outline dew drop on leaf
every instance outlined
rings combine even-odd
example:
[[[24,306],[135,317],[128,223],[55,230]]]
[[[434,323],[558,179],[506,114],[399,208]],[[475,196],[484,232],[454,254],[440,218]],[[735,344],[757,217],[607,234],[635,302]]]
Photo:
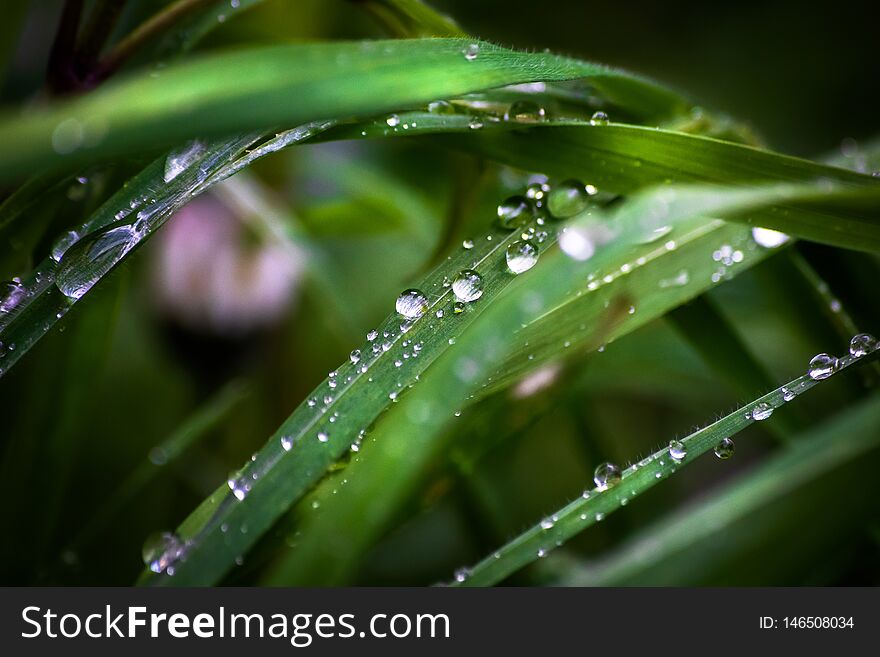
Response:
[[[452,283],[452,289],[457,299],[463,302],[472,302],[480,298],[483,293],[483,280],[481,275],[473,270],[461,270]]]
[[[414,320],[424,315],[428,308],[428,301],[426,296],[420,290],[414,289],[407,289],[398,296],[395,307],[397,312],[406,319],[410,320]]]
[[[577,180],[571,179],[558,184],[547,194],[547,208],[551,215],[558,219],[568,218],[584,210],[587,206],[589,195],[584,184]]]
[[[768,402],[760,402],[753,407],[751,413],[751,418],[756,421],[761,421],[769,418],[772,414],[774,409]]]
[[[826,353],[820,353],[812,358],[809,364],[808,375],[815,380],[821,380],[830,377],[836,370],[838,366],[838,359]]]
[[[603,463],[595,469],[593,478],[597,488],[601,491],[607,490],[616,485],[621,481],[621,471],[619,467],[612,463]]]
[[[111,270],[137,243],[139,235],[130,225],[123,225],[96,232],[84,237],[73,245],[62,257],[56,277],[55,284],[64,295],[73,300],[78,300],[99,280]]]
[[[546,119],[546,113],[545,109],[533,101],[527,100],[518,100],[511,104],[504,116],[505,121],[512,121],[524,123],[534,123],[542,121]]]
[[[167,570],[172,564],[178,560],[183,553],[185,546],[177,535],[169,532],[160,532],[148,536],[142,548],[142,557],[145,564],[153,572],[158,574]]]
[[[684,459],[687,454],[687,449],[684,443],[678,440],[672,440],[669,444],[669,454],[672,459],[678,461]]]
[[[505,256],[508,269],[515,274],[520,274],[532,268],[538,262],[538,250],[531,242],[517,240],[508,245]]]
[[[778,247],[787,242],[790,238],[787,234],[770,229],[755,227],[752,230],[752,239],[760,246],[770,249]]]
[[[729,459],[734,453],[735,449],[735,445],[733,440],[729,438],[724,438],[714,449],[714,454],[720,459]]]
[[[497,208],[497,214],[500,226],[505,229],[512,230],[522,225],[531,219],[531,206],[525,197],[521,196],[511,196],[503,201]]]
[[[851,340],[849,347],[849,352],[852,356],[857,358],[862,357],[875,350],[878,345],[877,340],[870,334],[863,333],[855,335]]]

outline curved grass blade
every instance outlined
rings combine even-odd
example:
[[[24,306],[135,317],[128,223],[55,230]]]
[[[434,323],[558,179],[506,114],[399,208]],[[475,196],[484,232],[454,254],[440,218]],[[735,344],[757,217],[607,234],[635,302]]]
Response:
[[[870,452],[876,452],[880,439],[876,428],[880,419],[880,397],[875,395],[852,408],[842,410],[798,441],[699,504],[674,513],[641,532],[612,555],[578,567],[558,583],[573,586],[663,585],[723,579],[718,570],[747,545],[755,545],[767,535],[789,539],[793,513],[783,500],[796,492],[809,498],[811,490],[824,496],[829,477],[840,477],[839,468],[863,459]],[[823,547],[830,549],[841,542],[841,533],[834,523],[841,515],[859,519],[851,509],[872,504],[865,501],[866,492],[861,486],[835,489],[837,514],[810,514],[811,531],[801,539],[820,544],[807,555],[820,559],[828,556]],[[784,583],[773,569],[780,563],[768,559],[762,551],[762,563],[749,566],[758,573],[753,580]]]
[[[683,453],[680,458],[673,458],[670,447],[659,450],[645,459],[624,469],[620,481],[611,487],[600,486],[583,492],[582,497],[572,502],[531,528],[473,567],[459,571],[452,585],[485,586],[496,584],[521,568],[544,556],[568,539],[604,518],[706,452],[716,448],[723,449],[723,442],[756,421],[765,420],[772,411],[797,397],[827,378],[815,379],[808,374],[804,374],[689,436],[680,441]],[[878,354],[876,348],[871,354],[857,358],[847,353],[838,360],[839,365],[829,376],[840,372],[852,365],[874,359]]]
[[[456,337],[457,343],[444,357],[445,367],[438,361],[407,397],[414,410],[404,418],[399,411],[378,427],[363,456],[348,466],[347,485],[338,487],[334,495],[322,499],[319,510],[309,514],[296,549],[287,556],[271,579],[272,583],[321,584],[343,582],[359,553],[367,549],[415,485],[428,462],[437,454],[442,442],[437,435],[454,410],[462,407],[484,381],[488,390],[504,386],[516,375],[522,374],[549,360],[562,358],[578,349],[591,350],[628,332],[725,279],[710,277],[707,271],[687,287],[673,284],[658,288],[658,280],[675,280],[682,263],[718,268],[711,255],[719,240],[748,239],[748,230],[701,216],[723,211],[741,211],[774,201],[783,190],[727,190],[730,195],[668,190],[651,192],[620,206],[609,222],[628,237],[597,248],[588,262],[574,263],[553,250],[507,292],[487,286],[480,303],[489,305],[475,324]],[[660,198],[666,198],[668,215],[643,222],[645,209]],[[645,234],[656,235],[655,220],[675,226],[659,243],[644,240]],[[751,244],[754,250],[742,258],[743,269],[761,260],[768,254]],[[603,235],[594,216],[582,219],[589,234]],[[480,271],[485,279],[492,267],[504,270],[503,262],[487,263]],[[468,351],[461,351],[465,336],[469,336]],[[628,308],[635,303],[640,309],[631,315]],[[675,238],[676,247],[669,249],[670,238]],[[506,298],[520,289],[514,301]]]
[[[640,126],[614,123],[592,125],[583,121],[562,120],[537,123],[519,123],[476,116],[480,129],[472,130],[474,115],[438,116],[423,112],[401,114],[399,126],[390,127],[377,121],[334,127],[321,134],[318,139],[364,138],[443,133],[436,141],[529,171],[537,171],[562,178],[575,176],[611,193],[627,194],[650,185],[705,183],[745,186],[778,183],[813,183],[816,193],[757,210],[738,220],[835,246],[871,252],[880,250],[880,178],[743,145],[702,136]],[[854,192],[846,203],[833,208],[822,203],[824,194],[834,186],[852,187]]]
[[[487,43],[462,39],[423,39],[273,46],[205,57],[165,69],[161,73],[115,80],[91,94],[59,106],[0,122],[0,140],[5,145],[0,157],[0,179],[20,175],[35,168],[49,169],[139,149],[169,146],[188,138],[208,136],[395,110],[433,100],[520,82],[589,78],[608,95],[624,97],[634,107],[646,107],[672,113],[685,105],[679,97],[652,83],[607,67],[544,53],[521,53]]]

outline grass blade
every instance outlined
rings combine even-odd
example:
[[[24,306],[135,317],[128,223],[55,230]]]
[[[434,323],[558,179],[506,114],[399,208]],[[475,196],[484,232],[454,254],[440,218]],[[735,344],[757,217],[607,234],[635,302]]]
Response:
[[[715,448],[756,421],[755,415],[777,408],[801,395],[822,381],[805,374],[681,440],[685,453],[680,459],[671,458],[670,447],[659,450],[645,459],[623,470],[620,482],[612,487],[588,490],[579,498],[511,541],[497,552],[475,565],[473,570],[460,570],[453,585],[484,586],[496,584],[517,570],[545,556],[556,546],[604,518],[698,457]],[[839,359],[839,368],[832,373],[837,374],[853,364],[867,361],[868,357],[857,358],[847,354]],[[876,357],[876,350],[869,358]],[[786,398],[793,393],[794,397]]]

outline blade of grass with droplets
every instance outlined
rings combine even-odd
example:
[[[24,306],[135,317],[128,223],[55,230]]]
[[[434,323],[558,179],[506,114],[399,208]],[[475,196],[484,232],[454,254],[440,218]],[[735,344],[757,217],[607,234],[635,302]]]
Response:
[[[633,107],[670,114],[685,106],[679,97],[652,83],[608,67],[544,53],[521,53],[483,42],[461,39],[421,39],[409,40],[296,44],[259,48],[202,57],[154,73],[113,80],[99,90],[56,107],[13,118],[8,116],[0,124],[0,139],[5,145],[0,157],[0,178],[19,176],[38,167],[50,169],[140,149],[172,146],[181,140],[321,120],[391,111],[445,97],[521,82],[588,78],[610,95],[624,96]]]
[[[775,205],[760,209],[738,220],[831,245],[858,250],[880,251],[880,179],[844,169],[703,136],[626,124],[592,124],[581,121],[516,122],[492,120],[489,116],[447,115],[414,112],[399,115],[399,125],[390,127],[378,121],[333,127],[316,139],[361,138],[436,134],[436,141],[530,171],[537,171],[562,178],[577,177],[611,193],[628,194],[646,186],[665,184],[714,183],[724,185],[747,185],[778,183],[813,183],[815,194],[798,200],[781,200]],[[822,198],[826,190],[838,185],[864,190],[841,205],[824,205]]]
[[[0,315],[0,341],[3,345],[0,375],[6,372],[79,301],[98,283],[150,237],[177,210],[218,180],[211,176],[240,154],[257,139],[258,135],[248,135],[209,144],[194,142],[181,151],[153,162],[108,200],[77,230],[61,238],[52,251],[18,286],[19,298],[14,307]]]
[[[428,399],[448,400],[447,415],[464,404],[480,378],[493,389],[509,382],[496,372],[482,372],[485,367],[514,369],[519,375],[552,358],[564,357],[566,348],[595,349],[607,340],[625,334],[724,279],[710,277],[707,272],[689,286],[671,285],[657,288],[658,280],[674,280],[684,257],[693,258],[695,266],[718,268],[710,256],[718,238],[732,240],[732,234],[715,231],[736,231],[741,239],[747,239],[741,227],[703,218],[702,213],[745,211],[774,201],[787,191],[778,188],[752,191],[661,190],[645,194],[619,207],[610,222],[631,238],[598,246],[587,262],[574,264],[554,251],[523,279],[533,281],[531,292],[519,298],[522,308],[487,286],[479,305],[490,305],[476,324],[492,323],[474,335],[482,335],[482,349],[470,346],[481,355],[459,356],[457,371],[438,373],[436,363],[409,396],[414,396],[424,389],[431,390]],[[301,540],[273,577],[272,583],[323,584],[342,581],[361,551],[367,548],[411,489],[425,465],[439,448],[437,441],[429,441],[429,430],[438,431],[446,418],[437,407],[440,401],[423,402],[430,411],[414,411],[416,417],[399,419],[404,427],[378,431],[383,435],[370,442],[368,455],[375,455],[352,463],[346,477],[348,484],[321,501],[320,513],[310,514],[314,519],[301,529]],[[643,241],[644,233],[655,234],[657,217],[644,211],[663,197],[669,211],[662,219],[676,225],[672,234],[682,247]],[[589,239],[602,240],[605,228],[587,216],[585,228]],[[745,268],[765,257],[766,252],[757,249],[742,261]],[[545,342],[523,336],[541,336],[546,330],[552,337]],[[590,272],[598,272],[596,287],[587,283]],[[630,315],[627,308],[634,302],[644,309]],[[406,442],[407,436],[421,435],[419,442]],[[502,263],[486,263],[488,269],[505,267]],[[631,285],[631,294],[621,290],[620,285]],[[457,388],[453,391],[437,390],[445,385]],[[568,345],[559,337],[567,331]],[[714,241],[700,240],[709,234]],[[555,267],[557,271],[539,274]],[[647,214],[647,225],[640,221]]]
[[[852,365],[875,359],[878,353],[875,349],[871,354],[857,358],[848,354],[840,358],[838,367],[820,379],[806,374],[757,399],[715,422],[677,442],[673,458],[673,446],[662,449],[622,471],[618,483],[597,482],[597,487],[584,491],[583,495],[517,537],[473,567],[459,572],[453,585],[484,586],[496,584],[521,568],[548,554],[551,550],[623,506],[708,451],[715,449],[723,455],[733,446],[723,443],[754,422],[767,420],[774,409],[795,399],[822,381]]]
[[[787,583],[777,571],[786,567],[779,558],[789,562],[793,556],[789,550],[772,561],[759,546],[766,541],[789,541],[796,531],[799,535],[799,542],[817,545],[805,554],[798,550],[798,559],[811,559],[809,567],[829,556],[828,551],[842,543],[842,528],[835,524],[842,517],[849,517],[859,533],[863,532],[864,515],[860,515],[861,508],[871,508],[871,493],[862,486],[837,485],[853,476],[875,480],[871,472],[877,460],[865,459],[869,452],[876,454],[880,440],[880,397],[875,395],[850,408],[844,409],[807,433],[804,437],[704,500],[676,511],[640,532],[611,555],[584,564],[562,578],[559,584],[576,586],[675,585],[711,581],[724,582],[723,572],[726,566],[744,552],[762,554],[759,563],[750,562],[749,571],[755,573],[751,580],[757,582]],[[815,504],[804,513],[796,514],[785,500],[796,494]],[[831,486],[835,495],[834,513],[815,513],[818,508]],[[806,517],[811,531],[805,532],[802,523]]]

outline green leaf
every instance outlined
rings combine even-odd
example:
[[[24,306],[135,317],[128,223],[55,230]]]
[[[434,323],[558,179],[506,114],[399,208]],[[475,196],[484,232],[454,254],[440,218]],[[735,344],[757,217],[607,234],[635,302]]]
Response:
[[[20,175],[38,168],[72,167],[88,160],[144,149],[167,148],[184,139],[309,122],[389,111],[433,100],[520,82],[589,78],[607,94],[623,98],[650,114],[670,114],[684,105],[678,97],[652,83],[607,67],[544,53],[519,53],[484,42],[459,39],[425,39],[272,46],[203,57],[162,70],[111,82],[95,92],[56,107],[13,118],[7,115],[0,125],[0,141],[5,145],[0,157],[0,180]],[[464,56],[468,49],[477,56]]]

